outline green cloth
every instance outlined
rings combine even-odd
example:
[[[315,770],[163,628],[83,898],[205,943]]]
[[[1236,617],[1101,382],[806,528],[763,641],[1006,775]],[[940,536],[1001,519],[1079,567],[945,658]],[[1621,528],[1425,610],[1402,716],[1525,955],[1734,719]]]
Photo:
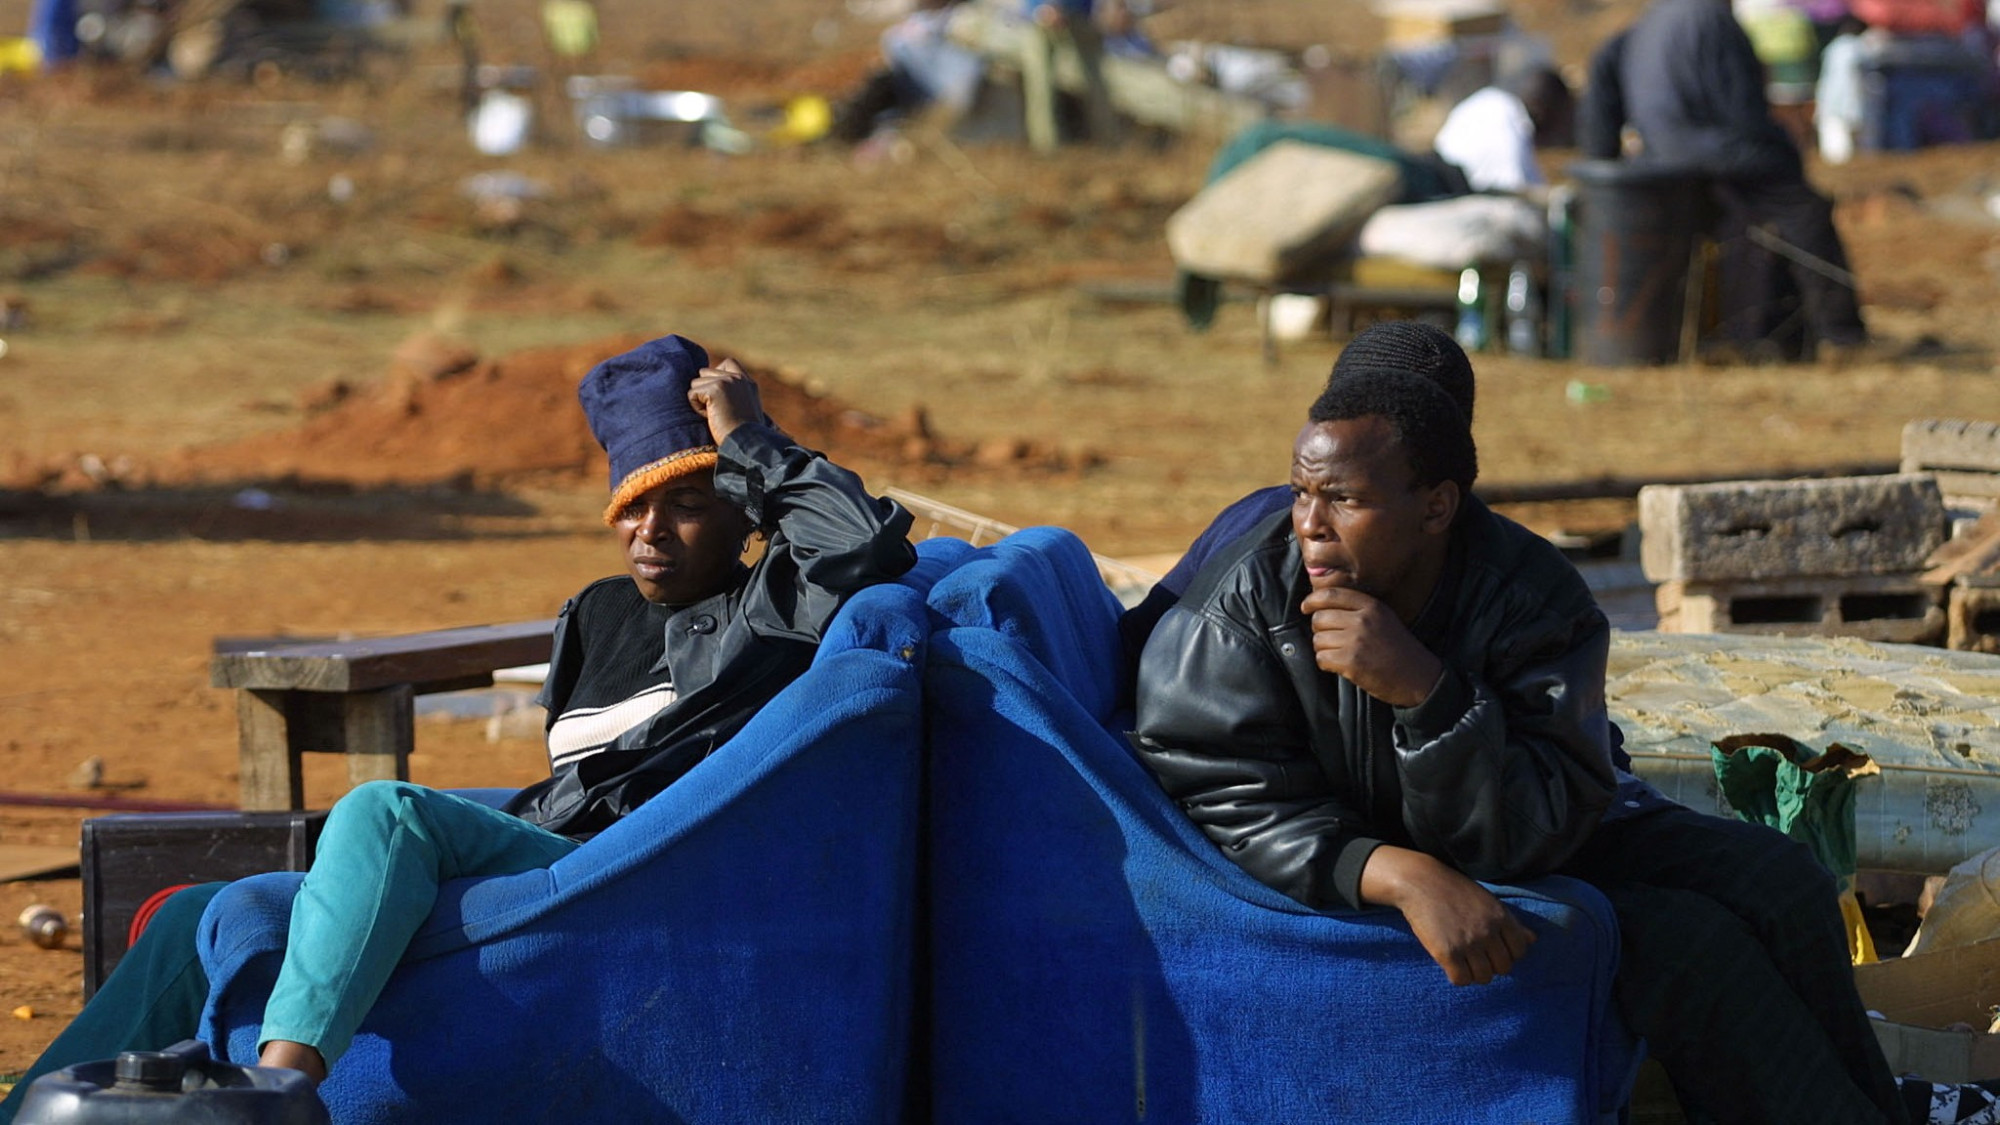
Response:
[[[1818,860],[1836,877],[1843,892],[1850,888],[1857,868],[1854,771],[1849,767],[1868,759],[1836,743],[1826,754],[1817,754],[1789,737],[1781,735],[1744,735],[1722,740],[1711,747],[1713,768],[1723,796],[1741,819],[1770,826],[1807,845]]]

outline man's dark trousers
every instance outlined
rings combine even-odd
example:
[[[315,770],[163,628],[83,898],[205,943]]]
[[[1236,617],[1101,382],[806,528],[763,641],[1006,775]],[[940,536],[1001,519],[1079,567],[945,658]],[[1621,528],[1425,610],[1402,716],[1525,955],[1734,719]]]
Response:
[[[1867,339],[1847,258],[1833,221],[1832,203],[1798,176],[1713,179],[1712,190],[1722,214],[1718,238],[1723,248],[1720,275],[1721,336],[1743,346],[1773,340],[1787,358],[1795,358],[1806,340],[1851,347]],[[1817,263],[1794,261],[1750,239],[1748,229],[1752,226],[1762,227]]]
[[[1907,1118],[1855,985],[1834,879],[1804,845],[1769,827],[1673,807],[1603,823],[1562,872],[1591,882],[1608,897],[1620,924],[1622,943],[1616,995],[1626,1022],[1667,1070],[1683,1100],[1724,1122],[1905,1123]]]

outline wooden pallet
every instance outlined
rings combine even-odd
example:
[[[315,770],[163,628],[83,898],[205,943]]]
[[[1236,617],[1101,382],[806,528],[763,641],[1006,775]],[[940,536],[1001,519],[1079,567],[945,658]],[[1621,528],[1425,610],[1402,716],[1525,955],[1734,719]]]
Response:
[[[1660,631],[1679,633],[1739,633],[1794,636],[1846,636],[1889,643],[1942,644],[1946,634],[1946,618],[1938,588],[1920,582],[1915,575],[1865,575],[1861,576],[1710,582],[1681,580],[1659,583],[1655,592]]]

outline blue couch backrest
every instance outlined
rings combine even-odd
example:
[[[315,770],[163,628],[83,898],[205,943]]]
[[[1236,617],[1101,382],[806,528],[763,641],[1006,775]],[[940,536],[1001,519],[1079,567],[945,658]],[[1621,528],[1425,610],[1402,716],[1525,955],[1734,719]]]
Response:
[[[1021,530],[995,544],[971,552],[935,583],[927,600],[940,625],[991,628],[1019,641],[1096,720],[1109,723],[1114,717],[1125,672],[1123,647],[1116,627],[1121,605],[1102,580],[1090,551],[1074,533],[1054,526]]]

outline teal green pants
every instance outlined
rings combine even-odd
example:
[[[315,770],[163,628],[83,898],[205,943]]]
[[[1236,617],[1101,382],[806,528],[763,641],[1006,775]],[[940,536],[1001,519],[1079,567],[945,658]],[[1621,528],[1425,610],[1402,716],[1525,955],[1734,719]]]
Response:
[[[265,1012],[259,1044],[281,1039],[314,1046],[330,1067],[349,1047],[351,1039],[434,905],[440,882],[466,876],[510,874],[549,866],[580,845],[487,805],[406,782],[367,782],[348,793],[331,809],[315,851],[315,859],[294,903],[285,958]]]
[[[55,1038],[0,1105],[0,1125],[12,1123],[31,1081],[47,1073],[82,1063],[112,1059],[125,1050],[158,1050],[195,1037],[210,985],[196,953],[196,931],[208,902],[227,884],[218,882],[190,887],[170,896],[160,907],[137,942],[125,954],[79,1015]]]

